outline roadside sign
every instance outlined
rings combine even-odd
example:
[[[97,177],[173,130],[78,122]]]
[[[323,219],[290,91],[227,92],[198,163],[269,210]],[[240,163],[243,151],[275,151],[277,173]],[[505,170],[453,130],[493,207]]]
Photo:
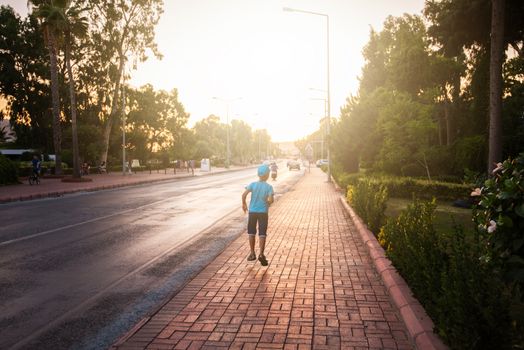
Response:
[[[313,153],[313,149],[310,143],[308,143],[305,148],[307,158],[310,159],[312,159]]]

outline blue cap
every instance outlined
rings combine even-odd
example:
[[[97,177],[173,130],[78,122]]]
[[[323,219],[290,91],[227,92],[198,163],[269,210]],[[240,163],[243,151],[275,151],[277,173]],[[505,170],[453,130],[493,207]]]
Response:
[[[258,171],[257,172],[259,177],[263,176],[269,173],[270,170],[268,165],[264,164],[263,164],[258,167]]]

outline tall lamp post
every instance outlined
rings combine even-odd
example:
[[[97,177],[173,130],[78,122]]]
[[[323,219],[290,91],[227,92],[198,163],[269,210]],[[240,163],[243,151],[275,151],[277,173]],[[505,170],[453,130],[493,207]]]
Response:
[[[327,145],[327,157],[328,161],[327,174],[327,181],[331,183],[331,167],[330,146],[330,142],[329,138],[330,134],[330,80],[330,70],[329,37],[329,16],[326,14],[297,9],[287,7],[283,7],[283,11],[290,12],[294,12],[326,17],[326,49],[327,59],[326,63],[327,75],[327,121],[327,136],[328,140]]]
[[[122,175],[126,176],[126,139],[125,134],[126,120],[125,108],[126,108],[125,86],[125,68],[124,70],[124,75],[122,87]]]
[[[242,99],[239,97],[231,99],[226,99],[218,97],[214,96],[216,97],[211,97],[216,100],[220,100],[226,103],[226,162],[225,167],[229,169],[230,163],[230,142],[229,123],[229,114],[230,104],[234,101]]]

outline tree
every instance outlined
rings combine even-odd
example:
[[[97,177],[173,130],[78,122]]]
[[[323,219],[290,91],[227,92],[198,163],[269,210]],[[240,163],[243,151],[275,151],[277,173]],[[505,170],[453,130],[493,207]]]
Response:
[[[77,116],[75,82],[71,62],[71,48],[74,36],[83,36],[87,31],[87,19],[80,14],[84,11],[69,0],[55,0],[40,9],[47,18],[52,17],[53,25],[57,36],[61,34],[63,41],[66,67],[69,83],[70,106],[72,129],[73,167],[73,177],[80,178],[79,144],[78,146]]]
[[[136,157],[146,161],[155,153],[162,152],[166,153],[168,150],[172,150],[175,144],[181,141],[182,130],[185,126],[189,117],[185,111],[183,106],[178,100],[178,94],[175,88],[170,93],[162,90],[156,92],[151,85],[147,84],[138,89],[127,89],[126,93],[128,101],[126,104],[129,111],[127,116],[126,131],[129,135],[126,147],[133,151]]]
[[[231,131],[232,155],[233,159],[238,159],[241,164],[247,164],[250,159],[254,157],[253,139],[253,135],[251,127],[245,122],[240,120],[231,120]]]
[[[505,48],[504,41],[504,22],[505,0],[492,0],[491,32],[490,49],[490,104],[489,143],[488,166],[488,173],[491,174],[497,163],[502,161],[502,137],[501,133],[502,129],[502,65]]]
[[[62,174],[61,153],[61,140],[62,142],[61,127],[60,102],[57,58],[58,52],[57,35],[59,34],[62,23],[62,18],[61,9],[54,5],[54,0],[29,0],[35,7],[34,14],[41,20],[44,36],[47,46],[50,64],[51,86],[52,107],[53,119],[53,139],[55,155],[55,174]]]
[[[196,143],[196,153],[199,158],[218,158],[224,160],[226,157],[226,125],[220,122],[220,117],[211,114],[210,116],[196,123],[193,128],[195,133]]]
[[[0,6],[0,96],[8,102],[3,115],[9,118],[11,126],[16,135],[16,146],[27,148],[38,148],[47,153],[51,153],[53,147],[52,116],[49,111],[50,101],[50,93],[48,84],[49,78],[49,63],[46,57],[47,49],[41,33],[40,26],[34,16],[29,16],[22,20],[10,6]]]
[[[508,45],[514,48],[520,57],[522,53],[522,45],[524,34],[524,3],[520,0],[427,0],[424,12],[430,22],[429,33],[434,38],[435,44],[440,45],[443,53],[447,56],[456,57],[466,50],[470,50],[475,54],[479,53],[489,55],[489,66],[477,65],[489,69],[489,122],[490,128],[488,159],[488,172],[492,169],[494,164],[503,158],[502,149],[501,121],[502,89],[502,76],[501,71],[505,52]],[[472,87],[476,77],[482,77],[482,73],[472,77]],[[476,94],[477,103],[482,102],[482,97]],[[477,55],[480,59],[482,63],[482,55]]]
[[[151,50],[156,57],[162,58],[154,41],[154,29],[162,12],[162,0],[135,1],[131,0],[82,0],[92,8],[90,12],[92,26],[91,31],[92,43],[95,47],[103,48],[104,52],[100,54],[96,53],[100,71],[105,73],[106,85],[108,85],[107,96],[99,96],[100,102],[103,101],[111,106],[110,111],[101,111],[105,122],[103,138],[104,149],[101,155],[102,161],[107,161],[107,157],[110,141],[111,130],[119,111],[119,94],[122,82],[125,76],[124,68],[128,57],[134,57],[141,61],[147,60],[146,49]]]

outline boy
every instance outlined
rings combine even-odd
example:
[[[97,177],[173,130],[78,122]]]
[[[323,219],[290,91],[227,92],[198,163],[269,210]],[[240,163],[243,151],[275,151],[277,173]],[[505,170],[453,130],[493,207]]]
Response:
[[[264,254],[264,253],[268,222],[268,211],[269,205],[273,203],[274,197],[273,187],[266,182],[269,178],[270,168],[266,165],[260,165],[257,171],[259,177],[259,181],[250,183],[242,195],[242,208],[245,213],[248,209],[246,202],[247,195],[251,192],[251,198],[249,207],[248,230],[250,249],[250,253],[246,260],[251,261],[256,260],[255,247],[255,238],[257,230],[257,221],[258,223],[259,244],[260,252],[258,259],[262,266],[267,266],[268,262]]]

